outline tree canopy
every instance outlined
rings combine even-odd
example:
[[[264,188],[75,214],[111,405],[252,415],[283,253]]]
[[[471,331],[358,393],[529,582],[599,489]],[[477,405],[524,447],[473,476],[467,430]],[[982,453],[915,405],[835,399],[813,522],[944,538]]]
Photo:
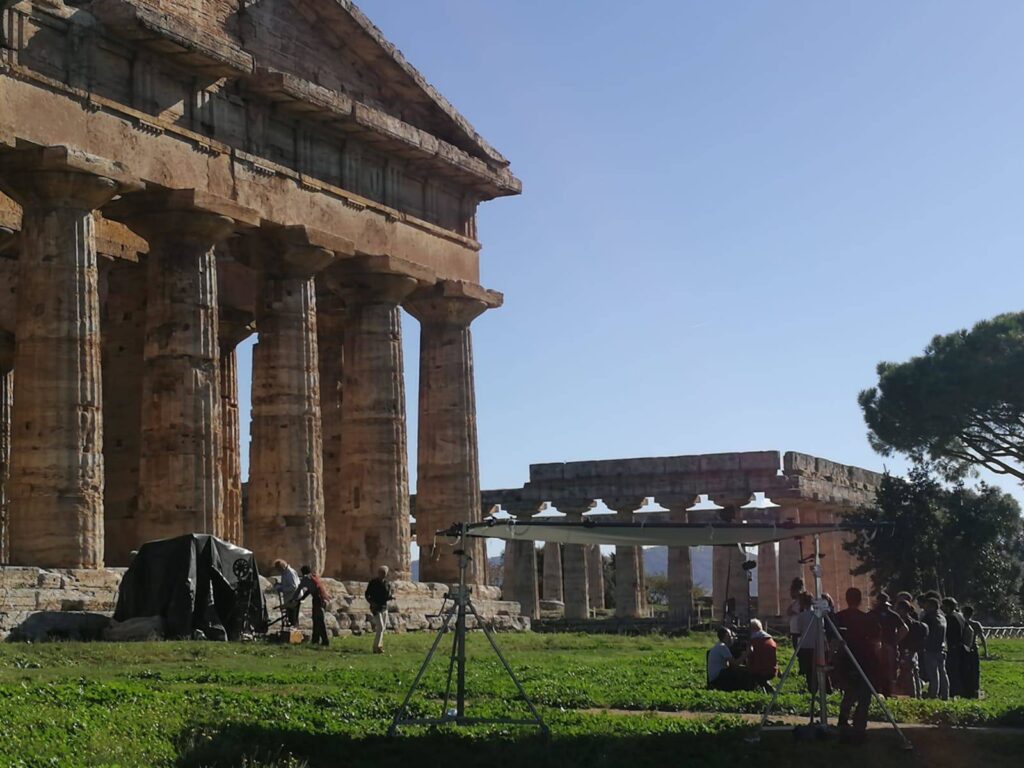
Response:
[[[904,453],[917,462],[930,462],[949,477],[960,477],[978,467],[1024,480],[1024,313],[1010,313],[976,324],[972,329],[935,337],[921,355],[903,363],[882,362],[877,366],[878,385],[860,393],[859,398],[873,448],[882,454]]]
[[[944,486],[926,467],[914,467],[908,479],[885,475],[876,495],[875,505],[860,510],[852,519],[861,522],[885,525],[880,531],[859,531],[845,548],[863,561],[858,573],[870,573],[876,589],[906,590],[914,594],[931,589],[975,605],[984,616],[1004,621],[1020,621],[1024,616],[1022,597],[1022,564],[1024,560],[1024,523],[1017,500],[999,489],[983,484],[973,490],[959,483],[951,487]]]

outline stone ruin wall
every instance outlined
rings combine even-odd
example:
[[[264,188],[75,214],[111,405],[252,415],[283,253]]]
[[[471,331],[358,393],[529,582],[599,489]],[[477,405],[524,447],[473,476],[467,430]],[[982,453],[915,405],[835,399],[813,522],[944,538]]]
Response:
[[[518,519],[527,519],[551,505],[572,520],[581,520],[599,499],[621,520],[683,522],[735,521],[822,524],[836,523],[847,513],[872,502],[881,474],[798,452],[749,452],[539,464],[530,466],[530,480],[521,488],[483,492],[485,512],[499,507]],[[524,613],[539,619],[542,600],[552,607],[564,605],[566,619],[583,619],[605,606],[599,547],[544,545],[544,576],[538,580],[534,542],[511,542],[506,550],[505,593],[522,603]],[[811,542],[791,538],[776,545],[761,545],[758,554],[758,610],[765,617],[783,614],[789,582],[798,576],[810,583],[810,569],[798,561],[811,555]],[[638,547],[616,547],[616,616],[631,620],[646,616],[643,559]],[[839,601],[848,587],[870,588],[869,576],[852,574],[860,564],[842,548],[850,534],[828,534],[821,537],[823,590]],[[713,557],[713,603],[717,616],[727,598],[746,601],[746,577],[738,550],[716,546]],[[689,549],[668,548],[669,619],[683,624],[689,620],[692,574]],[[762,493],[779,507],[768,509],[742,509],[756,493]],[[689,511],[701,495],[723,508],[719,511]],[[650,498],[669,511],[665,512],[637,512]]]
[[[42,569],[23,567],[0,567],[0,640],[98,639],[109,624],[116,605],[118,587],[125,569]],[[389,616],[389,629],[399,632],[437,630],[440,626],[439,612],[448,586],[436,583],[394,582],[396,600]],[[366,584],[323,579],[331,599],[326,618],[328,633],[335,637],[372,632],[369,607],[363,596]],[[474,591],[474,606],[498,630],[529,630],[530,619],[521,615],[518,603],[502,601],[499,588],[478,586]],[[269,580],[262,578],[271,620],[278,618],[277,599]],[[311,627],[310,602],[305,600],[300,610],[300,628],[308,632]]]
[[[72,568],[124,565],[142,540],[200,530],[253,547],[264,566],[278,554],[344,578],[364,578],[383,563],[407,577],[410,540],[401,309],[421,323],[420,423],[419,470],[425,528],[445,527],[447,516],[474,520],[480,513],[470,322],[502,297],[478,285],[480,253],[474,214],[480,202],[522,191],[508,164],[348,0],[17,0],[0,4],[0,416],[0,478],[10,469],[0,513],[0,562]],[[237,445],[237,343],[257,332],[253,382],[253,492],[243,521]],[[77,605],[86,576],[41,577],[43,587],[24,584],[6,595],[21,606]],[[443,552],[421,563],[430,598],[455,576],[453,556]],[[27,494],[28,456],[43,456],[35,494]],[[34,279],[48,261],[55,261],[59,282]],[[419,614],[419,586],[408,587],[412,625]],[[61,424],[59,429],[40,428],[41,413]],[[79,307],[80,316],[63,316],[59,306]]]

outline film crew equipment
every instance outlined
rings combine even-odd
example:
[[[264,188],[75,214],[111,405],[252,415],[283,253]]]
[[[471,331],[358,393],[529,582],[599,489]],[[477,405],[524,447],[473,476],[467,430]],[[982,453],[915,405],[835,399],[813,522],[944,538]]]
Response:
[[[826,646],[826,630],[839,639],[839,645],[852,667],[853,672],[861,679],[899,737],[903,749],[912,751],[913,747],[897,724],[885,702],[878,694],[856,657],[842,638],[841,634],[829,614],[829,604],[822,596],[822,576],[820,544],[820,534],[813,533],[814,544],[812,572],[814,579],[814,599],[812,603],[812,619],[802,634],[754,733],[746,741],[757,744],[785,684],[791,674],[799,652],[809,634],[813,631],[815,640],[814,655],[814,672],[816,676],[816,691],[811,693],[810,720],[809,725],[816,730],[817,735],[827,737],[833,735],[834,731],[828,724]]]
[[[497,644],[492,629],[476,610],[471,598],[471,587],[466,584],[466,572],[472,559],[467,550],[466,534],[469,524],[456,522],[450,529],[438,533],[458,540],[454,553],[458,558],[459,582],[445,595],[440,614],[441,626],[401,705],[395,712],[387,733],[389,737],[396,735],[402,726],[432,726],[449,724],[459,726],[492,724],[530,726],[539,728],[541,733],[546,736],[549,730],[505,658]],[[516,688],[519,696],[532,714],[530,719],[498,718],[475,718],[466,716],[466,649],[467,619],[473,617]],[[408,706],[443,638],[450,631],[454,632],[448,667],[446,687],[440,714],[437,718],[409,716]],[[455,706],[450,708],[452,695],[453,677],[455,684]]]

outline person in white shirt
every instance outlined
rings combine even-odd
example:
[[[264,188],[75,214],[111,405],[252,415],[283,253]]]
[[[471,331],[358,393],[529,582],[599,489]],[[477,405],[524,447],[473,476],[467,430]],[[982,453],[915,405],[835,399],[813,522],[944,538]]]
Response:
[[[708,688],[712,690],[732,691],[743,690],[753,690],[757,685],[747,668],[739,666],[738,661],[733,655],[730,647],[735,638],[732,632],[726,627],[719,627],[718,632],[718,642],[710,650],[707,656]]]
[[[274,589],[281,597],[285,604],[288,621],[291,626],[298,626],[299,620],[299,603],[293,600],[297,593],[299,582],[299,577],[295,570],[283,559],[276,559],[272,565],[279,575],[279,581],[274,585]]]

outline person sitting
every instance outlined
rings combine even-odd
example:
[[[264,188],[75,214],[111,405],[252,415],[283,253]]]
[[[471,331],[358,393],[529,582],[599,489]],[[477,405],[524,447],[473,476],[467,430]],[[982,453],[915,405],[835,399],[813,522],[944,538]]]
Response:
[[[771,688],[771,682],[779,673],[777,661],[777,644],[773,637],[763,629],[762,621],[753,618],[750,622],[750,636],[747,652],[747,668],[751,677],[758,686],[767,690]]]
[[[713,690],[730,691],[753,690],[758,686],[748,669],[741,667],[738,661],[733,655],[730,647],[735,638],[732,632],[726,627],[720,627],[717,632],[718,642],[709,650],[707,657],[707,667],[708,689]]]

